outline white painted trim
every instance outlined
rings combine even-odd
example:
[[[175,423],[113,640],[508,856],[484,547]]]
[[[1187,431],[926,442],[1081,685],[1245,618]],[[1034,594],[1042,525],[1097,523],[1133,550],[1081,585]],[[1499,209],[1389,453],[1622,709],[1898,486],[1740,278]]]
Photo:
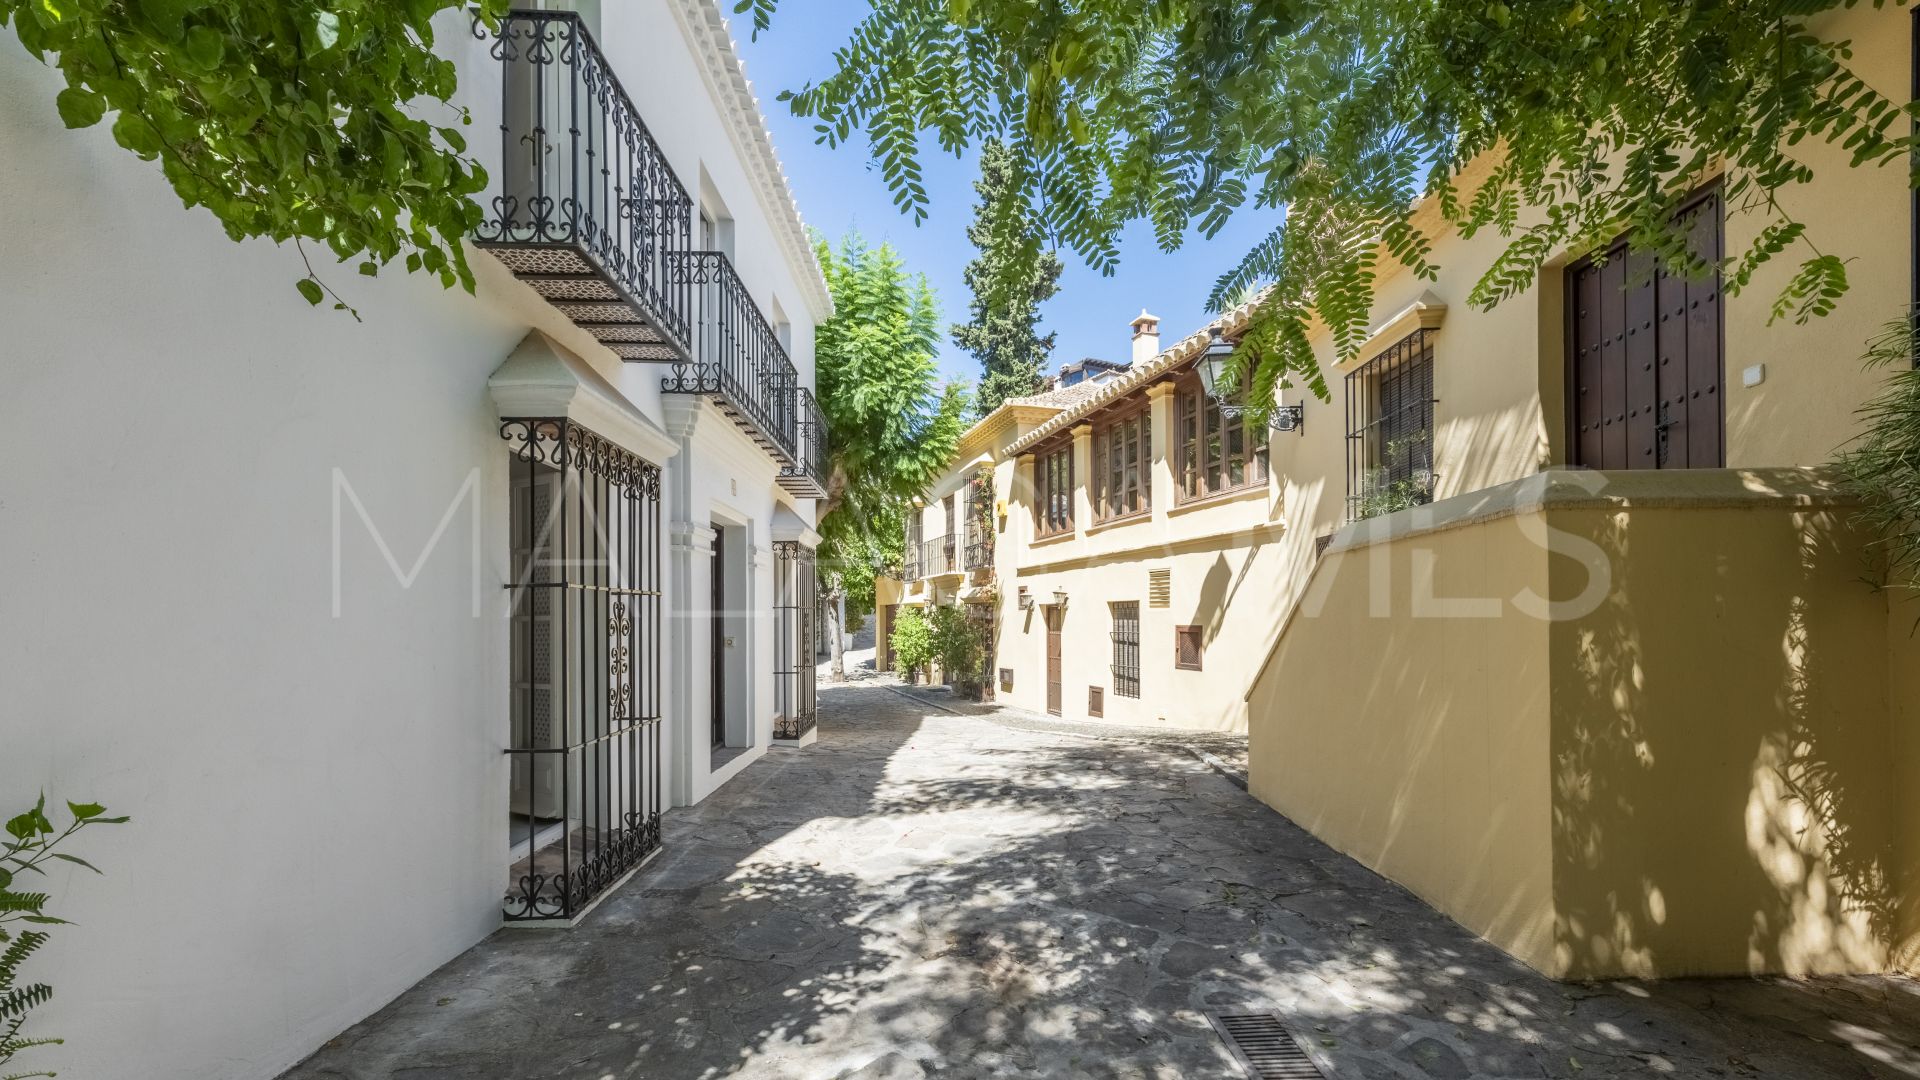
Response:
[[[675,0],[672,7],[686,30],[710,98],[720,106],[728,132],[788,262],[802,288],[816,322],[823,322],[834,314],[833,303],[810,238],[767,128],[763,111],[752,88],[726,20],[715,0]]]
[[[809,549],[817,548],[821,539],[819,533],[795,512],[783,504],[776,504],[770,527],[771,539],[776,542],[796,542]]]
[[[643,413],[583,359],[565,349],[539,330],[532,330],[488,379],[488,388],[501,417],[566,417],[657,465],[678,453],[678,445],[666,431]]]

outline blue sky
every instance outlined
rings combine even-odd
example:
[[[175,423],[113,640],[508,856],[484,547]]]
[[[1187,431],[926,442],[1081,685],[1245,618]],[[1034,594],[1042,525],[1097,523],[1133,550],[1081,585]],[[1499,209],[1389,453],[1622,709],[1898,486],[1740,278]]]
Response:
[[[832,51],[843,43],[868,7],[845,0],[782,0],[770,31],[752,41],[750,19],[733,16],[733,29],[806,223],[834,238],[855,227],[871,242],[890,241],[913,271],[925,273],[938,293],[945,323],[964,320],[969,299],[961,271],[975,253],[964,234],[972,214],[975,160],[958,160],[929,145],[922,157],[932,207],[929,219],[917,226],[894,208],[882,174],[871,163],[864,141],[832,150],[815,143],[812,121],[794,117],[777,98],[779,90],[798,87],[832,72]],[[1144,306],[1162,318],[1163,343],[1185,336],[1211,318],[1205,302],[1214,280],[1280,219],[1277,211],[1242,211],[1222,234],[1210,241],[1195,236],[1174,253],[1160,252],[1148,227],[1138,224],[1123,237],[1120,268],[1112,277],[1104,277],[1067,252],[1060,294],[1042,308],[1042,329],[1058,332],[1053,366],[1088,356],[1125,361],[1129,355],[1128,325]],[[943,339],[942,366],[949,377],[972,380],[979,373],[974,359]]]

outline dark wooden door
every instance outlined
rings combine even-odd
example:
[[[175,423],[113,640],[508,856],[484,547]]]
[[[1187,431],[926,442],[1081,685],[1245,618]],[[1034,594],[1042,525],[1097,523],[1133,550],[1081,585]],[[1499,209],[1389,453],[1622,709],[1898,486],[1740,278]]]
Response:
[[[1719,271],[1691,279],[1670,272],[1650,255],[1629,254],[1623,237],[1601,257],[1584,259],[1568,269],[1570,463],[1599,469],[1714,468],[1724,465],[1723,345]],[[1698,195],[1679,213],[1695,253],[1716,266],[1722,250],[1722,209],[1716,187]]]
[[[711,675],[711,746],[722,747],[726,742],[725,708],[725,670],[726,666],[725,633],[725,530],[716,530],[712,548],[710,605]]]
[[[1062,715],[1062,635],[1063,611],[1058,605],[1045,607],[1047,626],[1047,710],[1051,715]]]

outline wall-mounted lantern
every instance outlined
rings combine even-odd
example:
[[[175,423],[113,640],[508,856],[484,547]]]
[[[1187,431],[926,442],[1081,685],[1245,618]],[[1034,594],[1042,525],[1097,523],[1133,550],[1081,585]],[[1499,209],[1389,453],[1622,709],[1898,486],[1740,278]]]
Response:
[[[1234,399],[1238,397],[1237,387],[1232,386],[1227,378],[1227,367],[1236,345],[1226,340],[1219,328],[1212,328],[1209,342],[1196,365],[1204,389],[1225,420],[1237,419],[1250,411],[1249,407]],[[1268,427],[1275,431],[1304,433],[1304,407],[1301,403],[1274,407],[1268,412]]]
[[[1053,594],[1055,605],[1064,610],[1067,605],[1068,597],[1066,591],[1062,588],[1056,588]]]
[[[1020,611],[1029,611],[1033,608],[1035,600],[1028,587],[1023,585],[1019,587],[1017,598],[1017,605]]]

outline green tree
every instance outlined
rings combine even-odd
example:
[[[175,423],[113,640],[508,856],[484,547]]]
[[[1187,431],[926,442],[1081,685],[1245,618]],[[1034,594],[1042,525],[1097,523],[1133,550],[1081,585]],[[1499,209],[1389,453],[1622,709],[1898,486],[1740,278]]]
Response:
[[[924,275],[911,278],[891,246],[869,247],[851,233],[836,248],[816,237],[816,251],[835,304],[835,315],[815,329],[816,380],[831,460],[826,497],[820,505],[820,591],[828,605],[833,677],[844,678],[842,635],[836,614],[844,601],[871,606],[871,577],[884,567],[898,564],[904,544],[904,508],[945,468],[966,425],[968,395],[964,386],[941,384],[936,358],[940,322],[937,303]]]
[[[11,25],[26,50],[44,61],[54,56],[67,84],[54,103],[65,125],[79,129],[110,120],[114,140],[144,160],[156,161],[185,206],[208,208],[235,241],[258,237],[295,244],[306,268],[296,286],[309,302],[351,311],[315,271],[303,241],[312,241],[369,277],[399,257],[409,271],[433,273],[445,287],[475,287],[461,244],[483,217],[473,197],[487,186],[486,173],[466,152],[467,112],[451,105],[457,83],[454,63],[434,53],[434,17],[445,9],[470,9],[485,25],[497,26],[508,0],[157,0],[0,0],[0,25]]]
[[[905,608],[895,621],[889,643],[894,654],[894,660],[899,668],[910,673],[924,672],[940,655],[933,624],[918,606]]]
[[[1043,372],[1055,342],[1055,334],[1038,335],[1039,305],[1057,294],[1062,265],[1057,253],[1042,248],[1042,241],[1020,199],[1020,164],[1000,140],[988,139],[981,148],[980,175],[974,186],[980,200],[967,236],[980,253],[963,271],[972,296],[970,321],[951,328],[952,340],[979,360],[983,371],[976,390],[976,410],[979,417],[989,414],[1008,398],[1036,393],[1042,388]]]
[[[1916,107],[1880,95],[1850,71],[1848,44],[1820,40],[1809,24],[1849,0],[1756,0],[1740,3],[1651,3],[1635,0],[1315,0],[1098,0],[1039,6],[1024,0],[876,0],[822,82],[782,95],[836,146],[863,134],[904,211],[924,216],[923,141],[955,155],[982,137],[1001,137],[1022,167],[1019,205],[1042,232],[1104,271],[1115,265],[1119,230],[1131,220],[1150,221],[1163,248],[1177,246],[1190,229],[1216,236],[1243,205],[1286,206],[1287,216],[1216,283],[1214,304],[1256,280],[1271,284],[1237,363],[1256,361],[1256,392],[1289,377],[1327,394],[1307,343],[1310,313],[1324,320],[1343,356],[1363,341],[1375,268],[1384,254],[1431,278],[1430,244],[1408,209],[1423,194],[1449,229],[1498,231],[1505,243],[1470,295],[1486,308],[1528,285],[1550,252],[1595,247],[1624,226],[1634,247],[1681,267],[1692,260],[1670,218],[1703,173],[1725,162],[1727,207],[1752,215],[1754,240],[1725,257],[1729,291],[1747,286],[1760,264],[1785,255],[1799,266],[1775,302],[1776,317],[1807,320],[1827,313],[1847,286],[1844,253],[1822,250],[1776,196],[1813,179],[1795,144],[1820,141],[1846,148],[1854,165],[1908,164]],[[1485,157],[1494,165],[1468,189],[1457,186],[1464,167]]]

